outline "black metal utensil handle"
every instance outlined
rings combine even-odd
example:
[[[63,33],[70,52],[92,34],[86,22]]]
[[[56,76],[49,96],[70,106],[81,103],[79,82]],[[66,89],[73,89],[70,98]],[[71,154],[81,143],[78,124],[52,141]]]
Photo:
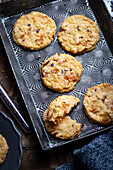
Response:
[[[1,85],[0,86],[0,97],[5,104],[8,108],[19,124],[25,132],[30,133],[31,131],[30,127],[29,126],[24,119],[22,115],[19,111],[17,107],[11,98]]]

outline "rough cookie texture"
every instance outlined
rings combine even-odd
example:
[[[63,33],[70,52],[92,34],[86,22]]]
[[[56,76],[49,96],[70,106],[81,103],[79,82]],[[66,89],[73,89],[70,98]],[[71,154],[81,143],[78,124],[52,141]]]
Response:
[[[95,22],[88,18],[83,15],[74,15],[65,19],[61,26],[60,30],[58,34],[58,39],[61,44],[62,48],[66,49],[65,50],[70,52],[74,54],[79,53],[86,53],[84,52],[89,51],[95,48],[96,45],[100,38],[99,33],[99,29],[95,23]]]
[[[71,119],[70,116],[66,116],[66,114],[68,114],[74,106],[76,106],[78,102],[80,102],[81,101],[77,98],[73,96],[61,95],[63,96],[60,96],[51,102],[48,108],[43,114],[43,118],[45,125],[46,129],[49,133],[55,137],[63,139],[73,139],[73,138],[78,136],[81,132],[82,128],[83,125],[76,122],[76,121]]]
[[[55,137],[63,139],[72,139],[78,136],[81,132],[82,128],[82,124],[76,123],[76,121],[71,119],[70,116],[65,116],[58,124],[54,124],[47,121],[46,120],[46,111],[44,114],[45,121],[45,125],[46,129],[49,133]]]
[[[107,125],[108,124],[113,123],[113,85],[112,85],[105,83],[104,84],[100,84],[96,86],[89,88],[84,98],[84,99],[83,103],[85,112],[90,119],[95,122],[99,123],[103,125]]]
[[[63,92],[68,92],[73,89],[76,83],[80,80],[83,70],[81,63],[78,61],[72,56],[68,54],[55,54],[45,61],[44,62],[41,67],[40,70],[41,78],[43,82],[47,87],[51,89],[62,93]]]
[[[18,44],[16,45],[20,45],[24,48],[32,50],[37,50],[41,49],[50,44],[53,39],[55,35],[56,30],[56,26],[54,20],[48,16],[42,13],[34,11],[28,14],[21,16],[16,22],[13,29],[12,34],[14,41]]]
[[[4,137],[0,134],[0,163],[1,165],[4,161],[8,150],[8,146],[6,141]]]
[[[47,110],[46,109],[47,115],[47,121],[52,122],[55,124],[58,124],[61,119],[67,114],[70,112],[73,107],[77,105],[80,101],[79,99],[73,96],[65,95],[61,95],[63,96],[60,96],[53,100],[50,104]]]

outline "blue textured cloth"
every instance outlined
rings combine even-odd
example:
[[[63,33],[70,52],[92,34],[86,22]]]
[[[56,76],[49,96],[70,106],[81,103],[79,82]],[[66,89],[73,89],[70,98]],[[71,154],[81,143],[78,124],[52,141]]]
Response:
[[[111,129],[111,130],[97,137],[91,142],[80,149],[74,150],[73,157],[74,158],[65,164],[55,169],[58,170],[113,170],[113,129]]]

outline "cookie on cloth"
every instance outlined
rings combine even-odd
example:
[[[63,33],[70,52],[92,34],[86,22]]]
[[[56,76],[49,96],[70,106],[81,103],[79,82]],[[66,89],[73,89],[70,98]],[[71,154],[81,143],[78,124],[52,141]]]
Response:
[[[44,121],[46,129],[49,133],[55,137],[63,139],[72,139],[76,137],[81,133],[82,127],[84,125],[77,123],[76,122],[76,121],[71,119],[70,116],[66,116],[57,124],[51,123],[53,122],[48,122],[46,116],[47,116],[47,112],[44,112],[43,118],[44,116]]]
[[[2,164],[5,160],[8,149],[8,146],[6,141],[4,137],[0,134],[0,164]]]
[[[50,44],[52,42],[55,35],[56,29],[56,25],[53,19],[48,16],[44,14],[39,12],[34,11],[30,13],[22,16],[17,20],[14,26],[12,33],[13,38],[17,45],[21,45],[24,48],[31,50],[38,50],[43,48]]]
[[[56,54],[52,56],[45,61],[44,62],[41,67],[40,70],[41,78],[44,84],[45,85],[49,88],[56,91],[63,93],[64,92],[68,92],[73,89],[76,83],[80,80],[83,70],[81,63],[72,56],[68,54]]]
[[[58,34],[58,39],[63,49],[72,53],[75,54],[86,53],[84,52],[89,51],[95,48],[97,43],[98,42],[100,38],[99,33],[99,29],[95,22],[92,20],[88,18],[83,15],[72,15],[65,19],[62,24],[60,30]]]
[[[102,83],[104,84],[100,84],[96,86],[89,88],[84,98],[83,103],[85,112],[90,119],[95,122],[99,123],[103,125],[107,125],[113,123],[113,85],[106,83]]]
[[[46,114],[47,121],[52,122],[55,124],[58,124],[61,119],[72,110],[73,107],[77,105],[80,101],[77,97],[69,95],[63,95],[61,96],[60,96],[53,100],[50,104],[47,110],[45,111],[47,115]]]

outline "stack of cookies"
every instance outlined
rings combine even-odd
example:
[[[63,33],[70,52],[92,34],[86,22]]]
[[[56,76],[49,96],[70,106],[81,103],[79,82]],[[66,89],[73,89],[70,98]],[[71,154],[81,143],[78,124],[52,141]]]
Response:
[[[56,32],[56,25],[53,19],[46,15],[42,13],[33,11],[31,13],[21,16],[16,22],[13,29],[12,35],[15,42],[20,45],[24,48],[31,50],[38,50],[44,48],[52,42]],[[99,33],[99,29],[95,22],[88,18],[82,15],[74,15],[65,19],[60,28],[60,30],[58,33],[58,41],[62,48],[69,52],[73,54],[81,54],[91,50],[95,48],[97,43],[100,38]],[[81,63],[69,54],[55,54],[49,58],[44,62],[40,68],[40,73],[43,84],[52,90],[62,93],[71,91],[75,86],[78,81],[80,81],[82,75],[83,69]],[[43,118],[45,125],[47,131],[52,135],[58,138],[65,139],[72,139],[80,134],[83,125],[78,123],[67,115],[73,107],[77,105],[81,101],[74,96],[63,95],[58,97],[50,103],[49,107],[43,114]],[[109,84],[105,83],[104,84],[98,85],[89,89],[84,98],[83,104],[85,112],[92,121],[100,123],[104,125],[109,124],[113,122],[113,86]]]
[[[82,126],[84,125],[77,123],[76,122],[76,121],[71,119],[69,115],[68,117],[67,115],[71,110],[73,107],[77,105],[80,101],[79,99],[73,96],[63,95],[61,96],[60,96],[51,102],[48,108],[44,113],[43,115],[43,119],[45,124],[46,130],[54,136],[63,139],[73,139],[73,138],[78,136],[81,132]]]

